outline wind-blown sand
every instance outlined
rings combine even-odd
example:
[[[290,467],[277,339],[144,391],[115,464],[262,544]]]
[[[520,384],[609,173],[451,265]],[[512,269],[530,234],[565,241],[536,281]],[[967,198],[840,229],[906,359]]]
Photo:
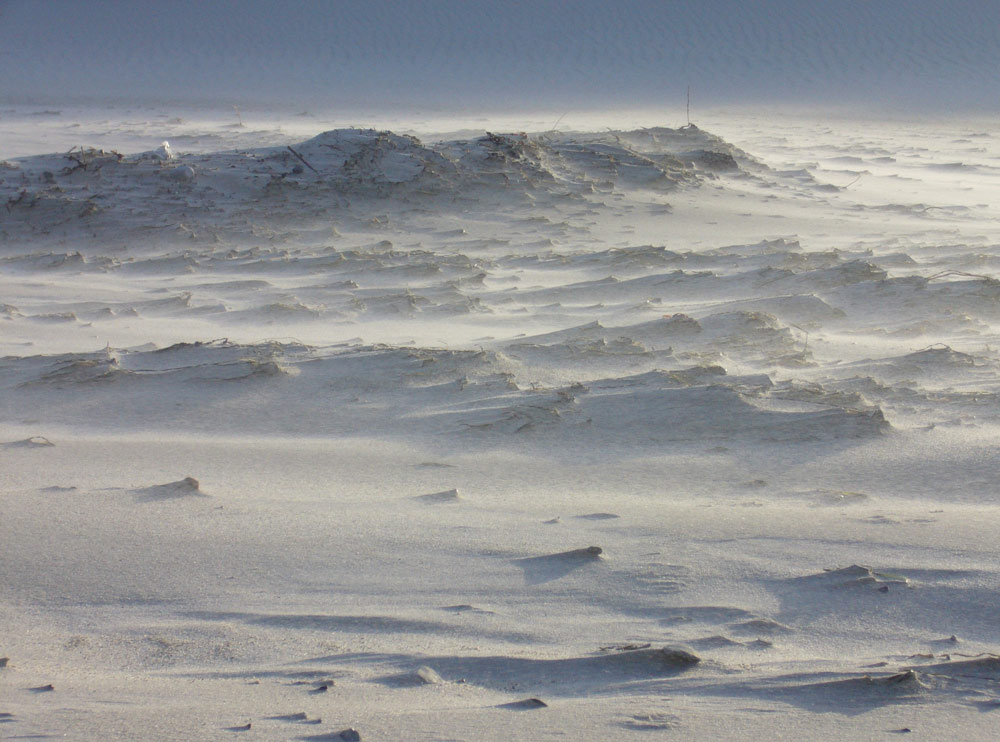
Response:
[[[226,111],[177,106],[96,109],[55,88],[67,106],[9,96],[0,127],[0,738],[137,739],[772,739],[991,739],[1000,702],[996,464],[1000,299],[1000,125],[971,113],[934,120],[711,109],[689,126],[676,116],[639,111],[521,116],[381,112],[380,128],[356,128],[339,113],[242,112],[243,127]],[[26,3],[3,11],[25,19]]]

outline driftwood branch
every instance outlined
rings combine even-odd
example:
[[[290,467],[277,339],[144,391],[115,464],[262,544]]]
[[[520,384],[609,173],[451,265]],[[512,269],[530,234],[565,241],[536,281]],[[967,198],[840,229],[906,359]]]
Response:
[[[287,149],[307,167],[319,176],[319,171],[315,168],[299,153],[290,146],[287,146]]]

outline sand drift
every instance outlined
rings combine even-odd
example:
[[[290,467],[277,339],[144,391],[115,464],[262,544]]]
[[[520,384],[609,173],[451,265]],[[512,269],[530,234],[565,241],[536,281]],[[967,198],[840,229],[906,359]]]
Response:
[[[649,731],[720,740],[746,734],[858,738],[919,729],[937,739],[964,724],[971,740],[990,725],[998,676],[995,436],[1000,417],[1000,241],[994,205],[1000,153],[990,132],[834,131],[814,123],[734,125],[741,147],[695,126],[600,132],[492,133],[424,140],[383,130],[339,129],[275,146],[272,132],[244,134],[241,147],[214,152],[214,137],[180,121],[162,146],[135,155],[87,147],[0,162],[0,452],[6,476],[0,486],[0,619],[13,630],[0,638],[0,728],[23,735],[118,739],[465,739],[622,738]]]

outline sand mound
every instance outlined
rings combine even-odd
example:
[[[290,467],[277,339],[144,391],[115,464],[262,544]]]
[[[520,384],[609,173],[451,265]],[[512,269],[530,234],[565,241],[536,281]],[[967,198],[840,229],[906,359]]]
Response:
[[[21,158],[14,169],[0,169],[0,199],[7,204],[6,233],[22,237],[71,236],[79,243],[137,237],[136,224],[159,225],[159,238],[170,243],[219,241],[221,235],[241,235],[248,215],[277,224],[295,218],[316,221],[317,213],[334,204],[352,214],[352,200],[391,196],[399,206],[416,202],[449,213],[473,194],[487,204],[504,208],[534,203],[541,195],[559,201],[596,191],[643,189],[671,190],[682,184],[698,185],[703,179],[699,171],[740,171],[743,166],[754,166],[752,158],[716,137],[693,128],[614,132],[578,136],[551,132],[543,136],[491,134],[475,141],[461,140],[424,145],[415,137],[368,129],[332,129],[298,144],[192,155],[172,151],[130,156],[88,148],[67,153]],[[79,253],[49,261],[49,268],[99,269],[118,268],[114,261],[95,264]],[[369,226],[389,226],[396,217],[386,214],[363,217]],[[266,211],[255,207],[259,201],[268,203]]]
[[[6,448],[43,448],[56,446],[50,440],[42,436],[32,436],[32,437],[16,441],[9,442],[2,445]]]
[[[189,476],[180,480],[160,485],[156,485],[141,489],[135,490],[136,499],[141,502],[148,502],[165,501],[195,497],[208,497],[201,489],[199,481]]]
[[[542,556],[519,559],[513,562],[523,569],[526,583],[536,585],[559,579],[588,565],[601,562],[603,550],[596,545],[583,548]]]
[[[922,666],[919,668],[921,673],[956,678],[973,678],[993,680],[1000,680],[1000,657],[992,655],[976,658]]]
[[[582,696],[623,683],[683,675],[699,665],[700,658],[685,649],[673,647],[663,647],[600,653],[596,655],[555,659],[539,659],[505,656],[458,656],[429,658],[435,670],[450,678],[463,678],[467,683],[487,688],[508,691],[513,684],[523,688],[545,688],[548,695]]]
[[[458,502],[462,499],[457,489],[450,489],[448,490],[432,493],[416,496],[417,500],[430,504],[442,504]]]
[[[874,571],[870,566],[853,565],[844,568],[828,570],[822,573],[799,579],[805,584],[834,588],[877,587],[905,587],[909,585],[909,580],[904,576]]]

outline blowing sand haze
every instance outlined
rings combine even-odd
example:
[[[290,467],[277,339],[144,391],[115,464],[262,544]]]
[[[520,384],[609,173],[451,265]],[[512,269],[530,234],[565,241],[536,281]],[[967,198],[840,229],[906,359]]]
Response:
[[[1000,128],[995,112],[999,19],[957,2],[946,17],[931,3],[633,3],[612,18],[603,4],[374,3],[365,13],[338,3],[115,3],[49,3],[60,24],[29,1],[0,4],[0,51],[25,66],[0,87],[0,738],[127,740],[892,739],[992,739],[999,702],[997,433],[1000,428]],[[692,81],[696,102],[688,125],[683,92]]]

